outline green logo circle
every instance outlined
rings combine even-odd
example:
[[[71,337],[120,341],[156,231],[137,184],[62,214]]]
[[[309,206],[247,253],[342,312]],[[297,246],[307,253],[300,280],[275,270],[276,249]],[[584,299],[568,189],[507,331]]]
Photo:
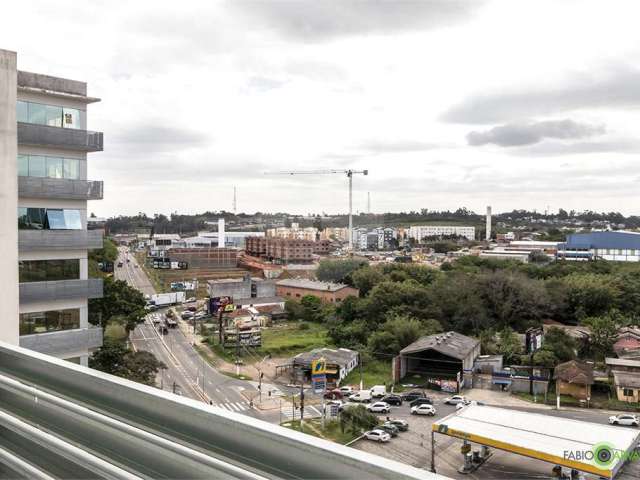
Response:
[[[604,468],[610,467],[615,459],[614,454],[615,450],[613,445],[605,442],[602,442],[595,445],[592,450],[593,454],[593,459],[597,466]]]

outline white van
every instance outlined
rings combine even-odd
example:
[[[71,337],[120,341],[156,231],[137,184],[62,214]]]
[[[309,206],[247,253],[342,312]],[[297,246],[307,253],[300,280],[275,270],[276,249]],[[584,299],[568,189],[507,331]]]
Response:
[[[386,395],[386,386],[384,385],[375,385],[370,389],[370,393],[372,397],[376,398],[380,398]]]
[[[350,396],[349,395],[349,400],[355,402],[370,402],[371,398],[371,392],[366,390],[360,390],[354,394]]]

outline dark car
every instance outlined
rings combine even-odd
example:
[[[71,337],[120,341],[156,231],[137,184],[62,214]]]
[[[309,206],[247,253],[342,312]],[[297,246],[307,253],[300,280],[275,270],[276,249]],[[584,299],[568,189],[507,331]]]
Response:
[[[411,401],[410,404],[411,407],[419,405],[426,404],[432,405],[433,403],[432,399],[431,399],[427,397],[420,397]]]
[[[408,431],[409,427],[409,425],[407,421],[400,419],[392,419],[385,423],[389,423],[395,426],[401,431]]]
[[[416,390],[412,391],[406,392],[402,394],[402,397],[404,401],[412,401],[418,398],[424,397],[424,395],[421,391],[417,391]]]
[[[391,437],[395,437],[397,436],[399,432],[399,428],[391,423],[389,422],[384,422],[381,426],[377,427],[385,431],[391,435]]]
[[[337,389],[326,392],[324,395],[325,400],[326,399],[335,400],[342,400],[343,398],[343,393],[339,390]]]
[[[397,406],[402,405],[402,398],[398,395],[386,395],[380,400],[387,403],[389,403],[388,404]]]

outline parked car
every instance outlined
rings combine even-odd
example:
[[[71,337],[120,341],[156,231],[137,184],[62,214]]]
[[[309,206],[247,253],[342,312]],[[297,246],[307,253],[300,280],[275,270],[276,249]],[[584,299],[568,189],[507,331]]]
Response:
[[[362,390],[358,392],[349,396],[349,400],[356,402],[365,402],[367,403],[371,401],[371,395],[369,391],[365,390]]]
[[[184,320],[190,319],[194,317],[194,313],[190,311],[187,310],[187,311],[182,312],[181,317]]]
[[[325,392],[324,397],[326,399],[334,400],[343,398],[343,393],[338,389],[337,389]]]
[[[465,401],[456,405],[456,410],[460,410],[466,406],[471,405],[485,405],[484,403],[480,401],[470,400],[465,400]]]
[[[408,422],[402,419],[391,419],[387,422],[392,424],[397,427],[400,431],[408,431],[409,427],[409,426]]]
[[[391,437],[390,434],[380,429],[375,429],[364,433],[364,437],[369,440],[386,443],[390,441]]]
[[[344,394],[350,394],[354,393],[354,388],[350,386],[342,386],[338,389]]]
[[[196,302],[196,297],[191,297],[187,299],[186,298],[185,303],[189,303]]]
[[[620,414],[609,417],[609,423],[613,425],[617,425],[638,426],[640,423],[640,417],[634,414]]]
[[[426,404],[432,405],[433,403],[432,399],[431,399],[427,397],[420,397],[413,400],[409,403],[411,407],[419,405]]]
[[[445,404],[456,405],[460,403],[464,403],[466,400],[464,396],[458,395],[453,395],[453,396],[446,398],[444,401]]]
[[[418,398],[424,397],[424,396],[423,392],[415,390],[412,391],[406,392],[405,392],[401,395],[404,401],[408,401],[409,402]]]
[[[374,398],[380,398],[385,396],[386,394],[386,386],[384,385],[374,385],[370,390],[371,396]]]
[[[117,267],[123,267],[123,262],[119,261],[121,262],[118,262]]]
[[[187,310],[195,313],[197,311],[197,307],[195,306],[190,306],[186,308],[188,309]]]
[[[402,405],[402,399],[403,398],[398,395],[391,394],[385,396],[380,400],[391,405],[399,406]]]
[[[432,406],[434,405],[426,404],[420,404],[422,405],[418,405],[411,407],[411,414],[418,415],[427,415],[434,416],[436,413],[436,409]]]
[[[371,404],[366,407],[369,412],[376,413],[386,413],[390,412],[390,405],[384,402],[376,402],[372,404]]]
[[[384,422],[379,428],[383,430],[391,435],[391,437],[395,437],[397,436],[399,432],[399,428],[391,423],[392,422]]]

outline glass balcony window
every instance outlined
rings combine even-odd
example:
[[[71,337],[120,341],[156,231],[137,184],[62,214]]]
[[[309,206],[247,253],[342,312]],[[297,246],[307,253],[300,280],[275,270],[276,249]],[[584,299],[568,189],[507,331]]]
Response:
[[[65,310],[59,310],[43,312],[25,313],[20,314],[20,335],[26,335],[74,329],[80,328],[80,313],[79,309],[67,309]]]
[[[34,102],[18,101],[16,107],[17,121],[20,122],[66,128],[79,129],[83,128],[84,111],[73,108],[42,104]]]
[[[71,209],[54,209],[23,207],[18,207],[18,229],[23,230],[83,230],[82,218],[79,210]]]
[[[19,261],[19,282],[22,283],[48,281],[71,280],[79,279],[80,272],[79,259],[64,259],[62,260],[46,260],[24,261]]]
[[[55,157],[36,155],[18,154],[18,176],[24,176],[73,179],[80,179],[80,160],[71,158]]]

